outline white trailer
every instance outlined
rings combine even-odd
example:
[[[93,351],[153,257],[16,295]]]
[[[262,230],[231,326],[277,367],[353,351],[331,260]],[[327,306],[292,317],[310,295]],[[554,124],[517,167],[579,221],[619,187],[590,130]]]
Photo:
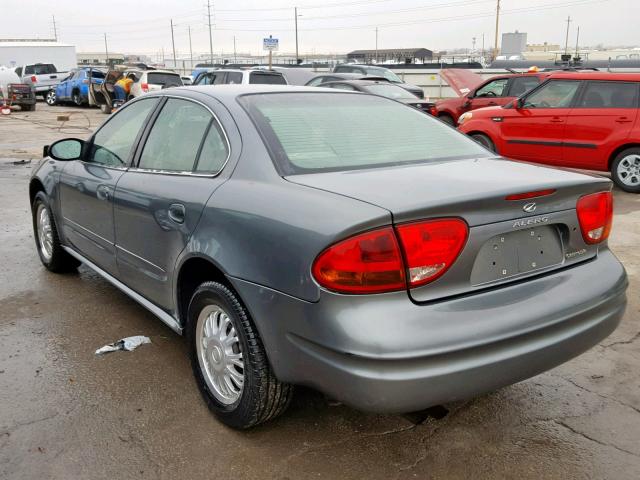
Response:
[[[60,43],[55,41],[39,40],[0,40],[0,66],[4,66],[13,68],[24,65],[41,63],[46,64],[53,64],[59,72],[64,72],[76,67],[77,63],[76,51],[74,45]]]

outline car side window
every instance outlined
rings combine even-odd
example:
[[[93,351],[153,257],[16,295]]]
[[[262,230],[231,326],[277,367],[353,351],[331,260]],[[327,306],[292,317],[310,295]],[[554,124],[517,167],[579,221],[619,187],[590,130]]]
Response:
[[[174,98],[169,98],[163,107],[154,124],[144,146],[138,167],[143,169],[184,172],[192,172],[199,149],[212,117],[211,113],[206,108],[192,101]]]
[[[307,86],[317,86],[327,80],[324,79],[327,77],[324,77],[320,76],[322,77],[317,77],[308,82]]]
[[[227,75],[226,83],[229,84],[241,84],[242,82],[242,73],[240,72],[228,72]]]
[[[474,96],[477,97],[503,97],[506,87],[508,83],[508,79],[498,79],[488,83],[481,87],[477,90]]]
[[[225,83],[225,79],[226,73],[218,73],[213,75],[213,78],[211,82],[213,84],[223,84]]]
[[[27,75],[32,75],[34,71],[34,66],[32,65],[28,65],[25,67],[25,71],[24,74]]]
[[[613,82],[603,81],[589,81],[587,84],[577,106],[579,108],[637,108],[637,101],[638,83],[611,81]]]
[[[211,173],[216,174],[222,169],[228,157],[229,153],[228,145],[220,126],[214,118],[211,123],[203,144],[194,170],[200,173]]]
[[[209,85],[213,83],[213,78],[215,78],[215,75],[207,73],[208,74],[204,74],[199,77],[196,83],[198,85]]]
[[[524,76],[512,78],[511,83],[509,89],[508,96],[513,97],[518,97],[522,95],[528,91],[534,88],[540,83],[539,79],[535,76]]]
[[[525,98],[523,108],[569,108],[580,85],[580,81],[568,80],[551,80],[533,92]]]
[[[17,67],[15,71],[18,76],[22,76],[22,67]]]
[[[137,136],[148,116],[157,103],[157,98],[140,100],[121,109],[98,130],[93,139],[90,151],[86,158],[87,162],[113,167],[125,167],[132,150]]]

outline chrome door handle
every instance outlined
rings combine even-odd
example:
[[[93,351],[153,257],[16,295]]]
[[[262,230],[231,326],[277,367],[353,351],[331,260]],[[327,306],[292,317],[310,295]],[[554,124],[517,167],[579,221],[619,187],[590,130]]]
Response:
[[[184,205],[180,204],[173,204],[169,206],[168,213],[169,218],[175,222],[180,224],[184,223],[186,213]]]

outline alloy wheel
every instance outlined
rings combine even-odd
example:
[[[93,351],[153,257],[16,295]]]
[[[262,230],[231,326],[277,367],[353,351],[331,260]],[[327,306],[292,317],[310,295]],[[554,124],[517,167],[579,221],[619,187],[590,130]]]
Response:
[[[621,159],[618,164],[616,170],[617,176],[624,185],[635,187],[640,186],[640,154],[631,154]]]
[[[196,328],[196,345],[199,364],[205,380],[211,392],[218,401],[225,405],[231,405],[239,399],[242,393],[245,379],[243,354],[238,334],[227,312],[221,306],[213,304],[204,308],[199,315]]]
[[[55,105],[57,100],[56,95],[57,94],[53,91],[49,91],[46,96],[45,99],[47,104],[51,106]]]
[[[53,234],[50,216],[48,210],[44,204],[39,204],[36,215],[37,215],[37,229],[39,245],[42,256],[44,257],[46,261],[50,261],[53,254]]]

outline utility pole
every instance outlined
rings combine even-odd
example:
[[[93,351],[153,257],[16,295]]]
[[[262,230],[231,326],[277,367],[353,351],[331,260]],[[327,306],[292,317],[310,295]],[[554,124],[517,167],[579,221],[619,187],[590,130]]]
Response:
[[[104,34],[105,52],[106,58],[105,62],[107,65],[108,67],[109,63],[109,58],[107,40],[107,35],[105,32]]]
[[[567,21],[566,37],[565,44],[565,54],[569,53],[568,52],[568,45],[569,31],[571,20],[570,16],[568,16]]]
[[[578,25],[577,29],[576,42],[575,57],[578,58],[579,58],[579,42],[580,28]]]
[[[499,26],[500,4],[500,0],[497,0],[496,12],[495,33],[494,47],[493,58],[494,59],[497,57],[498,53],[498,42]]]
[[[234,64],[238,65],[237,64],[236,47],[236,37],[234,34],[233,38],[234,52]]]
[[[378,61],[378,27],[376,27],[375,32],[375,62],[377,65]]]
[[[298,65],[299,58],[298,45],[298,20],[297,22],[298,16],[297,11],[297,7],[294,7],[295,27],[295,39],[296,59],[295,64]]]
[[[192,70],[193,68],[193,54],[192,47],[191,30],[189,25],[188,27],[189,42],[190,54],[190,59],[191,64],[190,66]]]
[[[55,41],[57,41],[58,40],[57,29],[55,18],[55,15],[52,15],[53,22],[54,36]]]
[[[210,47],[210,61],[212,67],[214,63],[213,56],[212,31],[211,12],[211,5],[210,0],[207,0],[208,20],[209,33]]]
[[[484,62],[484,58],[485,44],[485,35],[483,32],[482,36],[482,40],[481,55],[481,61]]]
[[[172,19],[170,20],[171,30],[172,41],[173,59],[173,67],[176,68],[177,68],[177,63],[175,47],[174,34],[173,24]]]

